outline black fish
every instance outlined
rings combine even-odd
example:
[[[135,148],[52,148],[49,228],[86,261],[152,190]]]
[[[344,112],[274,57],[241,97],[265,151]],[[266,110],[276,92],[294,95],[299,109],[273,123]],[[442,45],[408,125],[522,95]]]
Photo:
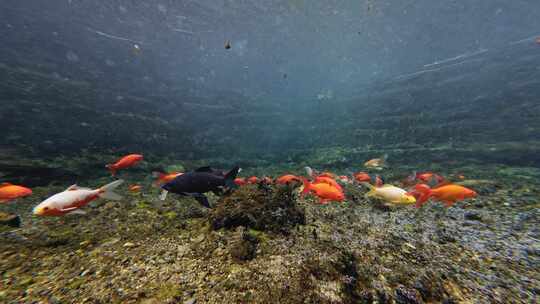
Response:
[[[194,171],[188,172],[175,178],[175,179],[161,187],[164,191],[161,196],[161,200],[165,199],[167,192],[170,192],[186,196],[192,196],[202,205],[207,208],[210,208],[208,200],[204,194],[205,193],[210,191],[218,195],[222,194],[225,187],[231,189],[237,187],[234,180],[241,169],[237,166],[225,174],[222,171],[214,169],[210,167],[202,167]]]
[[[202,172],[211,173],[215,175],[222,176],[224,177],[227,173],[221,170],[212,168],[209,166],[204,166],[206,167],[201,167],[193,171],[196,172]]]

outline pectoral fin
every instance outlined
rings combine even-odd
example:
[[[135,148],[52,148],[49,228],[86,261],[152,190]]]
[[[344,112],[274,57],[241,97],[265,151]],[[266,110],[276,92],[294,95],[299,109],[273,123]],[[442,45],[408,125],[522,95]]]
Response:
[[[207,208],[211,208],[211,207],[207,198],[204,194],[192,194],[192,198],[193,197],[203,206]]]
[[[86,214],[85,212],[81,210],[77,207],[70,207],[68,208],[60,209],[61,212],[75,214]]]
[[[68,213],[70,215],[74,215],[76,214],[80,215],[84,215],[88,214],[84,211],[80,209],[76,209]]]
[[[162,190],[162,192],[159,197],[160,200],[163,201],[166,199],[168,192],[167,190]]]

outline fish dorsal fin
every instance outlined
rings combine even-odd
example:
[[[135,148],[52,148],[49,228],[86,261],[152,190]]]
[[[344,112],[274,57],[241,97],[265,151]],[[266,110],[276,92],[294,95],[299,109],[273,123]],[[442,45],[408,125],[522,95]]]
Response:
[[[83,190],[92,190],[91,188],[81,187],[75,184],[73,185],[72,185],[65,190],[66,191]]]
[[[447,180],[441,182],[440,183],[433,186],[432,189],[436,189],[441,187],[453,184],[451,181]]]
[[[213,169],[209,166],[203,166],[205,167],[201,167],[193,171],[196,172],[213,172]]]
[[[1,187],[11,186],[12,184],[8,182],[4,182],[0,184],[0,188]]]
[[[70,186],[64,191],[72,191],[80,189],[77,185],[78,184],[74,184]]]

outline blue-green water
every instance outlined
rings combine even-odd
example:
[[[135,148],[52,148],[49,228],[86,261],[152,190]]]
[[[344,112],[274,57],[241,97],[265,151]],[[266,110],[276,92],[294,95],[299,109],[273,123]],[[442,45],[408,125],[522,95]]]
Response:
[[[540,173],[540,2],[486,0],[467,3],[422,0],[398,3],[384,0],[340,1],[273,0],[264,2],[219,0],[185,1],[55,1],[51,3],[5,0],[0,5],[0,183],[11,183],[32,189],[32,194],[0,205],[0,303],[535,303],[538,292],[538,217]],[[256,182],[232,191],[213,189],[206,194],[212,208],[203,208],[189,191],[160,200],[161,189],[156,184],[156,171],[188,173],[207,165],[226,171],[237,165],[242,168],[238,178],[298,176],[291,184]],[[413,172],[438,174],[447,183],[476,191],[475,198],[458,197],[451,207],[444,207],[442,195],[432,195],[422,208],[399,204],[386,197],[365,197],[369,189],[354,177],[361,172],[413,194],[418,184],[432,184],[433,180],[410,179]],[[98,199],[76,210],[87,213],[45,218],[31,213],[35,206],[74,184],[96,189],[117,179],[126,181],[117,190],[121,200]],[[330,194],[316,191],[317,177],[306,175],[305,166],[334,174],[345,199],[322,204]],[[130,153],[144,154],[144,160],[111,176],[105,166]],[[387,164],[381,168],[365,167],[364,162],[387,154]],[[302,195],[302,177],[309,179],[311,194]]]

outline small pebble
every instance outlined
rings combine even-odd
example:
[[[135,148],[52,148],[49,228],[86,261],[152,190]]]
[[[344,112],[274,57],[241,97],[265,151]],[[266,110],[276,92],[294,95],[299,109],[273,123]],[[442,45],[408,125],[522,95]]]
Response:
[[[128,248],[132,248],[136,246],[137,245],[131,242],[127,242],[125,243],[124,243],[123,247]]]
[[[189,299],[185,301],[184,300],[184,304],[195,304],[196,302],[196,298],[192,297],[194,298]]]

